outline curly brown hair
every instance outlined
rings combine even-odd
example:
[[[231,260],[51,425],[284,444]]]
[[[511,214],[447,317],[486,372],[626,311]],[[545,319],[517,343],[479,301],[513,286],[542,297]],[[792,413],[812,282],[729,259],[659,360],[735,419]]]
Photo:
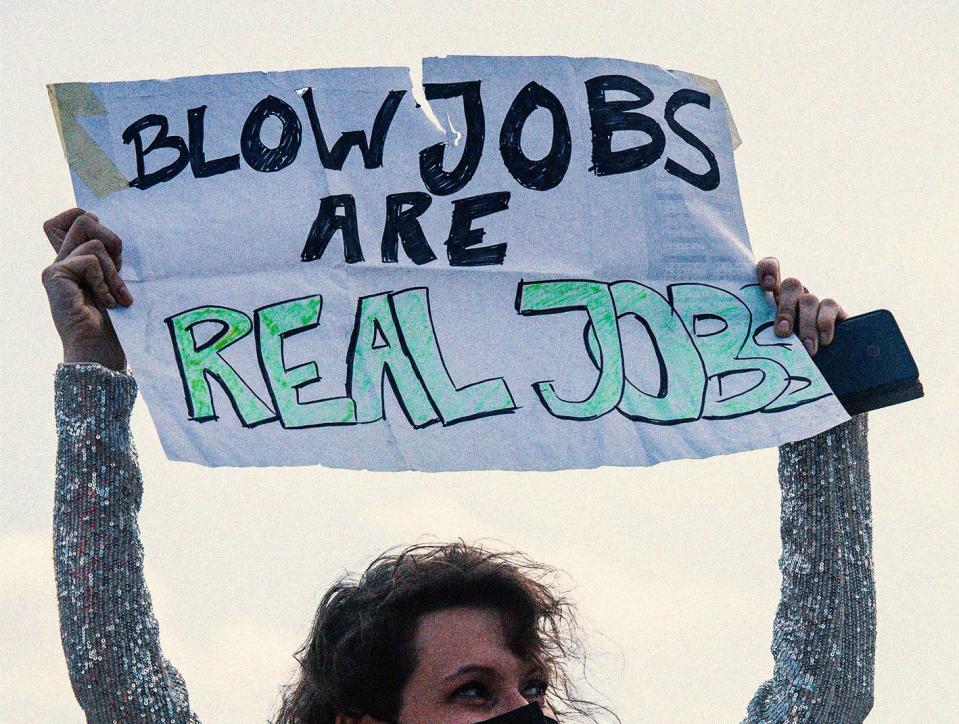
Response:
[[[576,713],[585,717],[593,709],[606,709],[576,698],[566,672],[566,663],[579,655],[580,648],[573,608],[566,598],[547,584],[557,572],[516,552],[502,553],[460,541],[441,545],[416,545],[378,556],[357,579],[342,578],[327,591],[319,605],[309,638],[295,656],[301,667],[297,680],[284,689],[276,724],[334,724],[338,713],[358,718],[368,715],[387,722],[397,719],[401,706],[403,689],[416,664],[413,642],[417,623],[424,614],[457,606],[485,607],[499,612],[510,649],[519,657],[539,665],[550,678],[552,707],[565,707],[561,714]]]

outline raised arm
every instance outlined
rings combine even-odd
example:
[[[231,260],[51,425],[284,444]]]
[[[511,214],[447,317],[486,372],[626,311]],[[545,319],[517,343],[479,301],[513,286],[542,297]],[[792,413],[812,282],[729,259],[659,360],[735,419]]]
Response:
[[[866,416],[861,415],[819,436],[780,447],[779,475],[782,492],[781,532],[783,545],[780,566],[783,578],[781,597],[775,620],[772,647],[775,664],[772,678],[761,686],[748,706],[748,722],[797,722],[847,724],[862,722],[872,708],[876,620]]]
[[[136,394],[135,380],[123,371],[126,359],[103,308],[133,302],[117,273],[121,251],[120,240],[93,217],[76,208],[48,221],[44,228],[58,257],[42,274],[55,324],[63,342],[65,362],[56,374],[56,419],[58,435],[54,520],[54,556],[63,647],[74,692],[89,722],[196,722],[190,710],[183,679],[162,654],[151,599],[143,577],[143,553],[136,519],[142,496],[142,481],[129,427],[129,417]]]
[[[775,660],[773,677],[761,685],[748,706],[748,723],[859,724],[872,709],[876,621],[872,545],[870,489],[866,415],[861,415],[822,434],[780,447],[779,476],[782,497],[781,534],[783,547],[780,563],[783,578],[771,649]],[[832,341],[834,322],[846,316],[835,303],[820,302],[795,279],[779,283],[778,265],[764,259],[759,266],[760,281],[777,296],[777,334],[784,335],[795,329],[811,354]]]
[[[137,521],[142,495],[142,480],[129,427],[129,416],[137,392],[133,377],[95,364],[60,365],[56,375],[56,416],[58,440],[54,517],[54,553],[62,643],[75,696],[91,722],[139,721],[164,722],[193,722],[183,678],[161,653],[158,627],[143,574],[143,553]]]

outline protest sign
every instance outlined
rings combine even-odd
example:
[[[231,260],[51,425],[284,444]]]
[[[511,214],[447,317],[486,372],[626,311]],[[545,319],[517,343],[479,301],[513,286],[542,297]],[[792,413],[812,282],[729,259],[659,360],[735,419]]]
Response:
[[[320,465],[384,470],[551,469],[637,465],[765,447],[817,433],[847,418],[797,339],[772,336],[773,304],[758,287],[737,185],[729,114],[718,84],[689,74],[621,60],[550,57],[448,57],[427,59],[416,94],[407,68],[347,68],[50,86],[51,96],[79,205],[97,214],[125,240],[123,275],[137,302],[111,314],[169,457],[210,465]]]

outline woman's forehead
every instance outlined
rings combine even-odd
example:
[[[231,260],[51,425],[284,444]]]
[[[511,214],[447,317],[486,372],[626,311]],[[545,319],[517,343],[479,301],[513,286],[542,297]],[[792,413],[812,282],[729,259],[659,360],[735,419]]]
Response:
[[[516,655],[510,648],[502,620],[501,612],[488,608],[474,607],[454,607],[439,610],[425,614],[419,619],[414,638],[418,667],[435,676],[450,677],[459,672],[468,673],[467,669],[474,671],[484,670],[491,673],[525,675],[530,667],[529,663]]]

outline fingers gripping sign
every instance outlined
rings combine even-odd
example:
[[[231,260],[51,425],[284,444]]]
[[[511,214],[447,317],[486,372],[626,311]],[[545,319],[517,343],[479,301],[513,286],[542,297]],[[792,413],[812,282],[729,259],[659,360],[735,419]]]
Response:
[[[43,270],[42,280],[47,293],[54,322],[63,344],[65,362],[97,362],[114,369],[123,369],[126,363],[125,356],[104,309],[132,305],[132,296],[119,276],[122,253],[122,242],[116,234],[99,223],[98,219],[80,209],[70,209],[44,223],[43,229],[56,254],[54,262]]]
[[[58,253],[70,228],[76,219],[82,215],[86,214],[92,217],[96,221],[100,220],[96,216],[87,212],[79,208],[71,208],[44,222],[43,229],[54,251]]]
[[[816,325],[817,325],[819,341],[820,345],[827,345],[831,343],[833,339],[835,330],[835,325],[849,317],[843,309],[835,300],[826,298],[819,305]]]
[[[773,294],[777,309],[774,331],[777,337],[787,337],[790,333],[795,332],[810,355],[814,356],[820,347],[830,344],[833,340],[836,323],[845,319],[848,315],[834,299],[821,300],[814,294],[810,293],[800,280],[790,277],[780,282],[781,275],[779,261],[772,257],[766,257],[757,263],[756,272],[762,289]]]
[[[814,355],[818,350],[818,340],[816,324],[819,305],[819,299],[813,294],[804,291],[798,298],[798,315],[797,334],[810,355]]]
[[[780,282],[780,269],[778,260],[772,257],[767,257],[757,262],[757,276],[763,290],[774,294],[778,298]]]

